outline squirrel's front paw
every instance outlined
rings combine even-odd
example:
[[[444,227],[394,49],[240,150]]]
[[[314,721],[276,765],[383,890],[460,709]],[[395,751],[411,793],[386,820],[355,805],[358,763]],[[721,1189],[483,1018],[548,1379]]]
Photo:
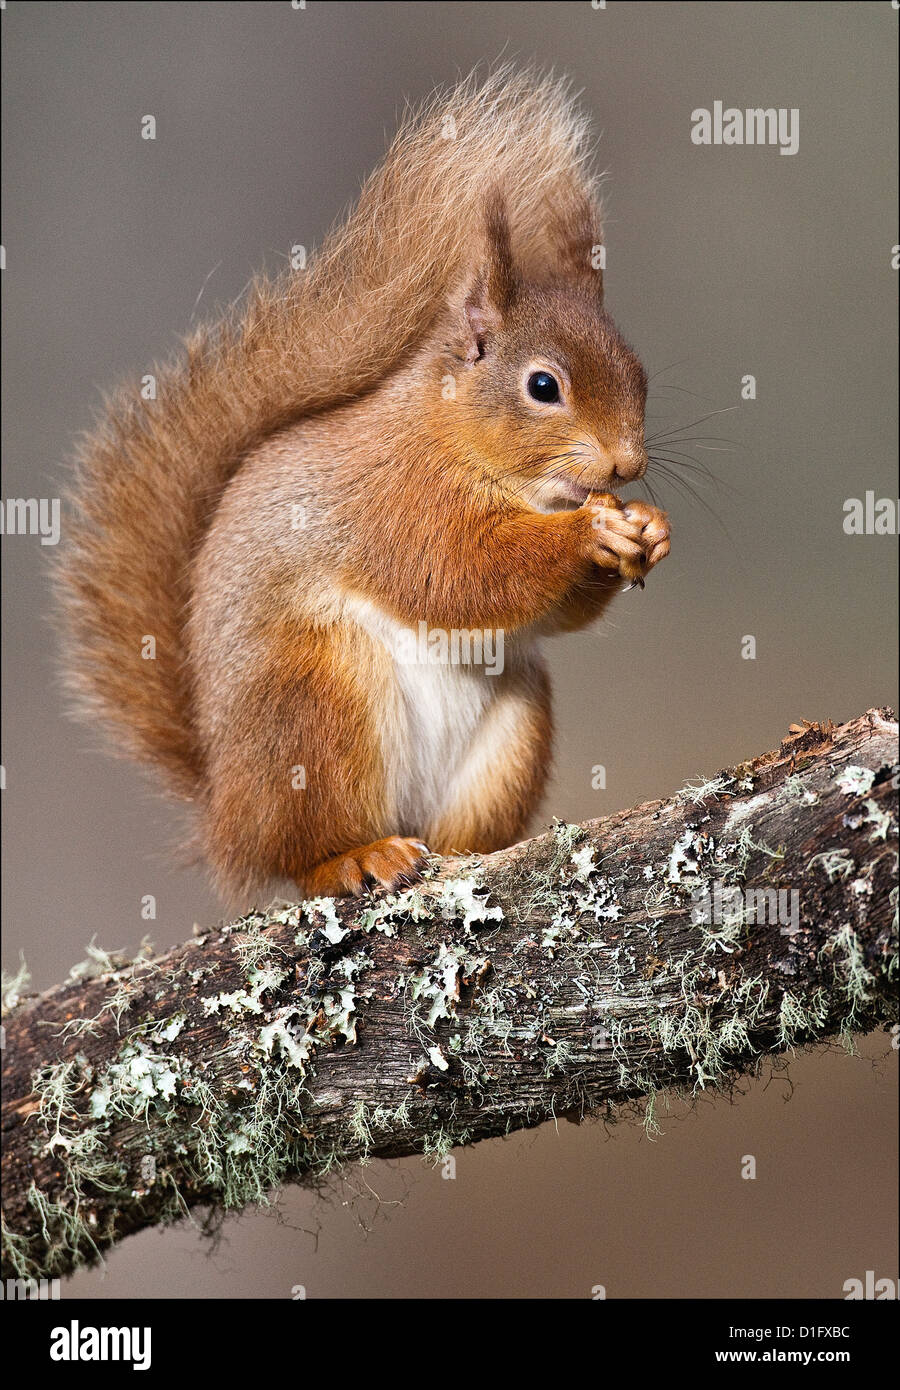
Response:
[[[670,552],[670,527],[667,514],[651,504],[641,501],[623,502],[612,494],[591,494],[584,505],[591,514],[592,539],[591,552],[595,562],[603,568],[614,570],[634,583],[641,582],[650,569]]]

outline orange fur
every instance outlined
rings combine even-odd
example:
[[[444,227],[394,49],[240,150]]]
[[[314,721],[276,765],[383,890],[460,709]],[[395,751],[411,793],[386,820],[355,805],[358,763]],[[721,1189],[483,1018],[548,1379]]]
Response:
[[[190,339],[184,360],[157,371],[157,401],[121,391],[84,449],[74,499],[77,520],[60,577],[69,622],[68,671],[82,702],[111,725],[123,749],[151,762],[198,808],[207,856],[223,888],[248,893],[272,877],[292,876],[306,891],[354,891],[369,878],[392,884],[416,864],[415,841],[428,837],[436,850],[493,849],[522,833],[542,791],[550,756],[549,692],[536,642],[542,634],[579,627],[605,608],[620,576],[639,578],[669,549],[666,518],[642,504],[621,504],[611,489],[643,472],[644,372],[602,306],[602,280],[591,261],[601,235],[595,185],[585,168],[585,125],[559,82],[502,69],[480,86],[470,79],[408,118],[350,216],[332,232],[306,271],[254,283],[245,306]],[[504,671],[406,669],[391,651],[398,631],[422,622],[431,630],[488,629],[507,638]],[[535,371],[551,370],[561,389],[558,403],[535,401],[527,385]],[[156,640],[156,660],[142,658],[142,640]]]

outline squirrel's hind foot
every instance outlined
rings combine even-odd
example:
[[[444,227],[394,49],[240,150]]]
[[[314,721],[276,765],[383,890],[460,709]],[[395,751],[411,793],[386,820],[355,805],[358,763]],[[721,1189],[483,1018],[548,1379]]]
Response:
[[[307,895],[320,897],[363,896],[369,889],[380,886],[397,891],[419,880],[429,853],[428,848],[422,841],[394,836],[343,853],[324,862],[304,876],[300,886]]]

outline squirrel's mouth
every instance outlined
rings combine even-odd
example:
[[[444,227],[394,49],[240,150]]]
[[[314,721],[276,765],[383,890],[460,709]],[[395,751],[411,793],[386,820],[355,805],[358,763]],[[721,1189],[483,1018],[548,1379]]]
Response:
[[[577,509],[583,506],[593,488],[564,477],[555,477],[551,480],[546,480],[534,487],[527,489],[526,494],[529,504],[537,510],[546,513]]]
[[[558,509],[571,508],[577,508],[583,505],[594,488],[563,477],[554,480],[553,489],[553,499]]]
[[[578,506],[583,505],[592,490],[590,487],[565,479],[559,479],[559,486],[561,499],[573,502]]]
[[[582,507],[592,492],[609,490],[611,483],[595,479],[590,485],[561,475],[541,483],[530,493],[529,500],[531,505],[544,512],[574,510]]]

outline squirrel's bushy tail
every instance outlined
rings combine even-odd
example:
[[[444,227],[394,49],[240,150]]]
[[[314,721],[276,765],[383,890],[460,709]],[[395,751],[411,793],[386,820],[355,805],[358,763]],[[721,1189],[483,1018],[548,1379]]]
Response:
[[[68,625],[67,669],[81,705],[110,725],[122,750],[157,765],[177,793],[192,798],[203,788],[204,772],[191,712],[191,679],[184,642],[191,562],[224,489],[250,449],[290,421],[353,397],[381,380],[423,335],[478,247],[482,207],[493,189],[501,191],[519,255],[537,255],[551,243],[554,208],[594,191],[586,161],[586,127],[563,82],[503,67],[481,83],[471,77],[406,118],[379,169],[367,180],[354,211],[331,232],[307,269],[255,281],[239,308],[189,338],[177,361],[156,371],[156,400],[144,401],[136,386],[120,390],[82,449],[59,581]]]

